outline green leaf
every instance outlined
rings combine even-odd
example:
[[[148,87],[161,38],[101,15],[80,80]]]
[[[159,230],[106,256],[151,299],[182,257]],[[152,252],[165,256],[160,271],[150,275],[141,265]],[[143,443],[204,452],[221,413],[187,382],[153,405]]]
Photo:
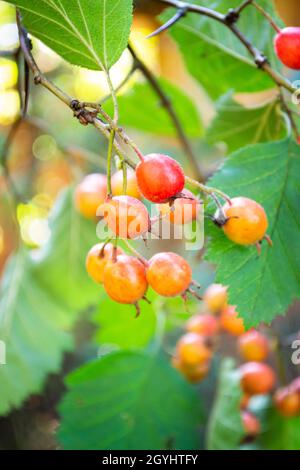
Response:
[[[259,71],[245,48],[227,27],[212,19],[194,13],[190,13],[170,29],[170,33],[177,42],[190,72],[200,83],[213,98],[219,97],[232,88],[240,92],[251,92],[273,87],[273,83],[267,75]],[[273,65],[277,63],[274,55],[272,39],[274,35],[274,31],[264,17],[253,7],[249,6],[241,15],[238,26],[249,40],[267,55]],[[241,4],[240,0],[218,0],[206,2],[205,6],[210,7],[223,13]],[[268,0],[261,0],[260,5],[273,15],[274,13],[272,6]],[[175,13],[173,9],[162,14],[162,20],[165,21]],[[203,5],[203,0],[194,0],[194,4]]]
[[[287,418],[282,416],[272,407],[268,412],[264,425],[264,429],[259,438],[259,442],[262,448],[266,450],[300,450],[300,417]]]
[[[125,94],[118,97],[118,101],[121,119],[123,125],[141,130],[148,133],[153,133],[157,135],[174,136],[176,133],[174,126],[168,114],[160,102],[156,94],[148,83],[137,83],[137,84]],[[164,79],[160,79],[159,82],[165,93],[172,103],[179,119],[182,124],[187,135],[191,137],[200,137],[204,131],[196,108],[190,98],[184,92],[174,85]],[[110,101],[105,108],[109,114],[113,112],[113,105]]]
[[[193,387],[186,383],[163,356],[129,352],[115,352],[78,369],[67,378],[67,385],[69,389],[60,406],[62,419],[59,431],[59,439],[65,449],[81,449],[108,450],[121,449],[126,450],[149,449],[195,449],[199,446],[197,428],[201,418],[198,396]]]
[[[13,407],[18,407],[28,395],[41,390],[46,374],[59,371],[63,353],[72,347],[72,339],[64,330],[70,323],[66,309],[40,285],[38,278],[34,277],[28,268],[30,262],[26,253],[20,253],[10,263],[4,275],[1,287],[0,316],[0,339],[6,343],[6,365],[0,365],[0,414],[4,415]]]
[[[217,394],[208,425],[207,434],[207,448],[210,450],[233,450],[237,448],[244,435],[241,419],[240,410],[240,402],[242,395],[239,383],[240,379],[238,370],[234,368],[234,360],[228,359],[221,364],[220,372],[220,376]]]
[[[209,229],[211,239],[206,259],[217,265],[216,281],[229,286],[229,300],[231,304],[237,305],[237,309],[243,318],[247,328],[258,325],[262,322],[270,323],[276,316],[284,313],[291,302],[295,299],[300,297],[300,268],[299,233],[300,207],[299,203],[300,189],[299,183],[300,163],[300,150],[298,145],[288,138],[287,140],[266,144],[253,145],[242,149],[229,157],[220,171],[216,173],[209,184],[227,192],[231,197],[241,195],[254,199],[263,205],[267,213],[269,221],[268,233],[272,238],[274,246],[270,248],[265,242],[262,246],[262,252],[259,257],[254,246],[240,246],[229,241],[220,229],[210,224]]]
[[[229,92],[221,98],[217,104],[217,115],[210,125],[207,131],[207,139],[208,143],[212,144],[220,142],[225,142],[229,151],[231,152],[245,146],[245,145],[276,140],[284,137],[285,127],[277,101],[273,101],[259,107],[246,108],[235,101],[232,92]]]
[[[29,32],[43,42],[66,60],[72,64],[97,70],[108,70],[118,59],[123,51],[127,46],[132,18],[132,0],[30,0],[6,0],[18,7],[22,14],[25,25]]]

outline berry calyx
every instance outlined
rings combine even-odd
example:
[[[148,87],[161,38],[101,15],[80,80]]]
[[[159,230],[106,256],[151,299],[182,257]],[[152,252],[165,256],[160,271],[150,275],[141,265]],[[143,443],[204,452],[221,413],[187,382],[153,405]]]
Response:
[[[171,297],[184,294],[192,281],[192,271],[190,266],[186,260],[177,254],[170,252],[165,252],[161,253],[158,253],[149,260],[147,270],[147,280],[150,286],[159,294],[166,297]]]
[[[117,171],[112,177],[111,182],[112,188],[112,192],[113,196],[125,195],[133,197],[137,199],[141,199],[141,195],[137,183],[136,176],[135,172],[131,169],[127,169],[127,178],[126,193],[123,192],[123,171],[121,170]]]
[[[86,176],[77,187],[75,193],[75,205],[78,211],[85,217],[91,219],[96,218],[97,210],[101,204],[105,201],[107,192],[107,179],[105,175],[101,174],[94,173]]]
[[[235,306],[228,305],[223,308],[221,313],[220,320],[220,324],[222,328],[230,334],[234,336],[238,336],[242,335],[245,331],[245,329],[243,319],[238,317],[238,313],[236,310]]]
[[[248,362],[240,367],[241,381],[241,385],[244,392],[249,395],[267,394],[272,390],[275,384],[275,375],[273,369],[269,365],[258,362]]]
[[[86,259],[86,269],[91,278],[97,283],[102,284],[104,277],[104,269],[108,261],[113,260],[113,257],[119,255],[123,253],[122,249],[118,247],[114,247],[114,245],[110,243],[104,244],[105,243],[100,243],[93,246],[88,253]]]
[[[137,165],[136,172],[137,181],[139,189],[143,196],[150,201],[157,203],[163,203],[168,201],[183,190],[185,182],[185,176],[181,167],[177,161],[166,155],[162,154],[149,154],[144,157],[142,161]]]
[[[137,199],[130,196],[122,195],[108,198],[101,208],[101,212],[108,226],[112,231],[115,234],[120,238],[133,239],[148,232],[150,228],[150,220],[148,212],[144,204]]]
[[[296,416],[300,414],[300,394],[291,387],[284,387],[277,390],[274,395],[274,402],[276,407],[280,413],[284,416],[289,417]]]
[[[259,420],[253,414],[248,411],[244,410],[243,412],[242,410],[241,416],[243,427],[246,435],[249,436],[253,437],[259,434],[261,428]]]
[[[265,237],[268,226],[268,220],[264,208],[254,200],[244,197],[231,198],[231,205],[227,202],[223,207],[221,217],[219,209],[215,215],[215,221],[218,224],[222,217],[223,219],[220,223],[226,236],[235,243],[242,245],[250,245],[258,243]],[[270,239],[267,240],[271,243]]]
[[[199,213],[201,203],[189,190],[183,189],[180,196],[170,203],[160,204],[159,209],[161,216],[165,218],[175,225],[181,225],[189,223],[196,219]]]
[[[145,266],[136,258],[123,254],[117,256],[116,261],[109,261],[104,268],[104,287],[110,298],[119,303],[126,304],[135,304],[144,297],[148,286],[146,278]]]
[[[264,361],[267,357],[269,353],[269,346],[267,338],[262,334],[256,330],[251,330],[241,335],[238,339],[238,347],[240,354],[242,358],[248,361],[255,361],[259,362]]]
[[[299,70],[300,68],[300,27],[286,27],[279,32],[275,37],[274,42],[275,51],[278,57],[283,64],[292,69]]]
[[[227,303],[227,287],[226,287],[221,284],[212,284],[205,290],[204,294],[203,299],[209,309],[212,313],[216,313],[220,311]]]
[[[188,321],[186,325],[186,330],[191,333],[196,333],[205,336],[209,337],[213,336],[217,334],[219,330],[219,324],[218,320],[214,315],[208,314],[204,314],[202,315],[195,315],[191,317]]]
[[[180,338],[176,346],[176,356],[184,366],[188,367],[192,367],[201,364],[206,363],[211,359],[212,353],[211,349],[206,345],[205,340],[202,336],[195,333],[187,333]]]

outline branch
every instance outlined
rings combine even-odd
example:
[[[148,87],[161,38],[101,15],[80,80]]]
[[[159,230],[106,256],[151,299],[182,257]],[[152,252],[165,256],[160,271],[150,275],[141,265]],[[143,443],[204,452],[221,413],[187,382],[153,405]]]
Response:
[[[129,43],[128,48],[136,64],[136,68],[140,70],[149,83],[153,90],[159,98],[163,107],[164,107],[170,118],[173,124],[182,147],[186,154],[189,160],[194,176],[199,180],[203,182],[205,179],[203,174],[199,166],[199,164],[183,128],[174,108],[171,102],[165,93],[156,77],[152,72],[138,57],[133,49]]]

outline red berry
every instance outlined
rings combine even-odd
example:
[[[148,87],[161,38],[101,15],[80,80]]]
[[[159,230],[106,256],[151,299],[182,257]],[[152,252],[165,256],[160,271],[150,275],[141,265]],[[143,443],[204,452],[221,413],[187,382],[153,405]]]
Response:
[[[171,198],[175,196],[183,190],[185,182],[185,175],[180,165],[173,159],[166,155],[160,154],[149,154],[139,163],[136,169],[137,182],[141,193],[147,199],[153,202],[158,203],[166,202]]]
[[[96,214],[99,207],[105,200],[107,192],[107,179],[105,175],[95,173],[93,174],[87,175],[77,187],[75,193],[75,203],[76,207],[81,214],[87,218],[96,218]]]
[[[126,195],[139,199],[142,198],[138,188],[137,183],[136,176],[135,172],[131,169],[127,169],[127,180]],[[112,185],[112,192],[113,196],[124,195],[123,188],[123,171],[119,169],[112,177],[111,183]]]
[[[186,260],[177,254],[170,252],[158,253],[149,260],[147,271],[147,279],[150,286],[159,294],[163,296],[170,297],[176,296],[184,293],[188,288],[192,280],[192,271],[190,266]]]
[[[108,261],[112,260],[114,254],[119,255],[123,253],[122,249],[117,246],[116,251],[114,247],[111,243],[103,244],[105,243],[99,243],[92,247],[88,253],[86,259],[86,268],[88,273],[93,280],[98,283],[103,283],[104,269]]]
[[[244,360],[251,361],[262,361],[266,359],[269,353],[269,346],[267,338],[259,332],[253,329],[241,335],[238,339],[238,345],[239,351]]]
[[[279,32],[276,36],[274,40],[274,44],[276,53],[281,62],[289,68],[299,70],[300,68],[300,27],[286,27]]]
[[[188,321],[186,325],[186,329],[188,332],[195,333],[205,336],[213,336],[217,334],[219,330],[219,323],[216,317],[212,315],[208,314],[204,314],[200,315],[195,315],[191,317]]]
[[[216,313],[220,311],[226,305],[227,301],[227,287],[224,286],[220,284],[211,284],[206,290],[204,293],[203,299],[207,306],[211,312]]]
[[[247,436],[251,436],[253,437],[260,433],[260,423],[258,419],[251,413],[248,411],[244,410],[241,414],[242,422],[244,430]]]
[[[245,331],[244,323],[242,318],[238,317],[238,313],[235,308],[235,306],[226,305],[222,310],[220,320],[221,327],[230,334],[236,336],[238,336],[244,333]]]
[[[145,268],[142,262],[135,258],[124,254],[117,256],[116,261],[109,261],[106,265],[104,271],[104,287],[108,295],[115,301],[124,304],[134,304],[144,297],[147,290],[147,284]]]
[[[181,225],[191,222],[196,219],[199,213],[200,207],[200,202],[189,190],[183,189],[181,193],[185,196],[176,198],[173,204],[166,203],[160,204],[159,209],[160,213],[162,217],[166,217],[171,223]]]
[[[297,416],[300,412],[300,394],[293,390],[292,387],[284,387],[277,390],[274,395],[274,402],[276,407],[280,413],[284,416],[288,417]]]
[[[273,388],[275,384],[275,375],[273,369],[269,365],[258,362],[248,362],[240,367],[241,379],[241,384],[243,391],[247,394],[251,395],[266,394],[270,392]]]
[[[137,199],[130,196],[123,195],[110,198],[102,205],[101,210],[103,216],[108,226],[112,231],[114,233],[121,238],[127,238],[132,239],[142,235],[148,231],[150,227],[150,221],[148,211],[142,202]]]
[[[231,205],[227,202],[223,207],[223,211],[227,219],[227,220],[222,226],[225,235],[233,242],[242,245],[249,245],[254,244],[262,240],[266,233],[268,226],[268,220],[265,211],[262,206],[255,201],[244,197],[238,197],[231,200]],[[218,220],[218,211],[214,219]]]

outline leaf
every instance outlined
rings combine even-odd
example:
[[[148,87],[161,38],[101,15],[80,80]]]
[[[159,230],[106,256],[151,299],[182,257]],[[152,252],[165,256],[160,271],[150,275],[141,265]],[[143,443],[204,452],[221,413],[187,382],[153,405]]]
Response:
[[[170,33],[177,42],[190,72],[213,98],[217,98],[232,88],[240,92],[251,92],[273,87],[273,83],[267,75],[259,71],[246,49],[232,33],[228,28],[212,19],[194,13],[190,13],[170,29]],[[272,65],[277,65],[273,48],[273,41],[274,32],[264,17],[253,7],[249,6],[241,15],[238,25],[247,38],[268,56]],[[217,0],[208,2],[204,5],[224,13],[240,4],[240,0]],[[274,16],[274,12],[268,0],[261,0],[260,5]],[[164,22],[174,14],[174,10],[170,9],[161,16]],[[194,0],[194,4],[203,5],[202,0]]]
[[[284,137],[285,126],[282,117],[279,112],[279,104],[275,101],[270,102],[262,106],[258,107],[248,108],[244,107],[234,100],[233,93],[229,92],[221,98],[217,104],[217,115],[211,123],[207,131],[207,141],[211,144],[221,142],[225,142],[230,152],[238,149],[248,144],[277,140]]]
[[[118,97],[118,102],[123,125],[158,135],[172,136],[177,135],[174,126],[167,112],[163,107],[156,94],[148,83],[138,83],[125,94]],[[180,89],[164,79],[159,80],[160,85],[171,102],[182,125],[187,135],[191,137],[200,137],[204,131],[196,108],[190,98]],[[106,106],[106,111],[109,113],[113,112],[113,106],[110,101]]]
[[[242,395],[239,383],[240,379],[238,370],[234,368],[234,360],[228,359],[222,362],[220,370],[220,376],[217,395],[210,417],[207,430],[207,448],[210,450],[233,450],[237,448],[244,435],[241,419],[240,410],[240,402]]]
[[[21,253],[9,264],[3,279],[1,289],[0,314],[0,339],[6,343],[6,365],[0,366],[0,414],[4,415],[13,407],[17,407],[30,394],[40,391],[46,375],[59,370],[63,353],[72,347],[72,339],[64,330],[70,323],[67,312],[62,305],[40,286],[39,282],[28,269],[29,260],[25,253]]]
[[[67,378],[68,391],[59,407],[62,419],[59,431],[59,437],[64,449],[81,449],[108,450],[120,449],[127,450],[150,449],[195,449],[199,446],[197,430],[201,417],[198,395],[192,386],[187,384],[162,355],[125,352],[115,352],[78,369]]]
[[[118,59],[123,51],[127,46],[132,18],[132,0],[30,0],[7,0],[8,2],[17,6],[21,11],[24,23],[29,32],[43,42],[66,60],[72,64],[97,70],[108,70]]]
[[[207,255],[208,260],[217,265],[216,281],[229,286],[229,300],[231,304],[236,305],[239,312],[244,321],[247,328],[258,325],[262,322],[269,323],[278,315],[283,314],[293,300],[300,297],[300,267],[299,234],[300,207],[299,203],[300,189],[298,176],[300,171],[300,150],[298,145],[291,140],[287,139],[279,142],[255,145],[244,148],[230,156],[220,171],[215,174],[209,184],[225,191],[232,197],[240,195],[252,198],[264,206],[269,220],[269,226],[268,233],[272,239],[274,245],[272,249],[263,242],[261,255],[259,257],[254,246],[242,246],[234,244],[227,239],[221,230],[210,224],[209,231],[211,238]]]

